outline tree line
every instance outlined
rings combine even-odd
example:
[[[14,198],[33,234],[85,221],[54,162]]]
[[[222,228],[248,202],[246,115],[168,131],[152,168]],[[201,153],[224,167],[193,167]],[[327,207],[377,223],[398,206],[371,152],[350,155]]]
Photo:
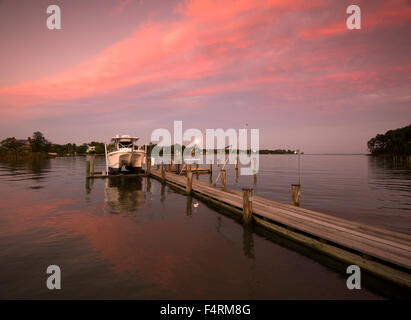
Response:
[[[407,156],[411,155],[411,124],[408,126],[388,131],[384,134],[378,134],[367,142],[368,149],[372,155],[380,155],[403,156]]]
[[[15,137],[11,137],[4,139],[0,142],[0,156],[26,156],[55,154],[61,156],[72,156],[78,154],[84,154],[88,151],[88,146],[94,146],[95,150],[89,153],[104,154],[105,151],[104,142],[98,142],[84,143],[80,145],[76,145],[75,143],[59,144],[53,143],[46,139],[42,133],[38,131],[35,131],[32,136],[26,139],[16,139]]]
[[[105,146],[104,142],[99,142],[93,141],[89,143],[84,143],[80,145],[76,145],[75,143],[59,144],[53,143],[46,139],[41,131],[35,131],[32,136],[26,139],[17,139],[14,137],[10,137],[0,141],[0,156],[24,156],[24,157],[36,155],[37,156],[45,156],[49,154],[54,154],[60,156],[68,156],[79,155],[88,153],[93,154],[105,154]],[[164,146],[160,152],[160,156],[164,154],[174,154],[176,150],[180,150],[184,153],[186,146],[175,144],[177,145]],[[296,151],[281,149],[271,150],[265,149],[258,152],[261,154],[292,154]],[[215,153],[222,152],[229,153],[230,149],[224,148],[220,150],[218,149],[209,150],[205,149],[202,150],[204,154],[212,152]],[[151,154],[152,149],[157,145],[150,143],[147,147],[147,153]],[[190,147],[192,152],[196,151],[197,154],[201,151],[197,145]],[[108,151],[112,151],[115,147],[113,143],[106,146]],[[89,150],[89,146],[94,148],[93,152]],[[247,153],[252,152],[248,148]],[[145,148],[144,144],[141,148]]]

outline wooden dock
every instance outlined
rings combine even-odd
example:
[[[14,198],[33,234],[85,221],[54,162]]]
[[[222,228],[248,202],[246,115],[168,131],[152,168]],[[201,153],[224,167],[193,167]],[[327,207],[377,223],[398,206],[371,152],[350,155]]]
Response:
[[[192,172],[184,176],[151,167],[150,176],[219,206],[244,216],[244,222],[251,221],[273,231],[340,260],[346,263],[358,265],[361,269],[411,290],[411,235],[404,234],[378,228],[290,205],[284,204],[247,193],[249,190],[238,191],[225,188],[215,187],[208,183],[192,179]]]

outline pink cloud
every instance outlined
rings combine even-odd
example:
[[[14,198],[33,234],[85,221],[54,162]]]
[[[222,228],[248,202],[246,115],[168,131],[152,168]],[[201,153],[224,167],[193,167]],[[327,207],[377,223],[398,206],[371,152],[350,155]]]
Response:
[[[382,86],[389,68],[397,68],[394,60],[390,65],[364,66],[359,70],[341,68],[340,63],[353,51],[358,54],[369,53],[374,44],[370,42],[350,45],[342,42],[327,43],[325,39],[347,32],[345,25],[345,12],[341,12],[344,19],[330,18],[317,22],[316,13],[331,6],[331,2],[321,1],[229,0],[225,1],[207,0],[194,0],[181,2],[173,13],[179,18],[174,21],[144,23],[130,36],[110,46],[100,53],[63,73],[34,81],[0,89],[1,114],[24,114],[23,109],[52,102],[86,98],[114,92],[123,88],[144,86],[145,90],[135,90],[134,98],[167,90],[171,91],[170,98],[216,95],[232,92],[241,92],[252,90],[258,94],[290,101],[300,101],[314,97],[340,93],[345,90],[363,92]],[[403,8],[404,1],[392,1],[372,11],[364,24],[363,35],[368,33],[366,26],[384,27],[386,23],[393,25],[404,23],[411,15],[410,7]],[[116,10],[120,13],[131,2],[123,1]],[[400,72],[399,82],[406,77],[405,72]]]

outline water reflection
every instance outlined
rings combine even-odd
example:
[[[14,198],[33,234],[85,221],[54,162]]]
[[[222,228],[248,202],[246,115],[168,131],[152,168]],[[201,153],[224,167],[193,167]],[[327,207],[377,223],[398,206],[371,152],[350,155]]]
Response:
[[[186,200],[187,198],[186,212],[187,216],[191,216],[192,215],[193,197],[191,195],[187,195]]]
[[[1,169],[6,169],[7,171],[6,173],[2,170],[1,175],[14,176],[15,178],[10,180],[19,180],[19,175],[25,180],[29,179],[32,180],[41,180],[45,178],[51,167],[51,159],[45,159],[41,158],[39,159],[4,159],[0,160],[0,165]],[[27,174],[32,174],[28,177]]]
[[[0,260],[2,264],[2,293],[5,298],[51,298],[44,284],[44,266],[55,262],[71,272],[65,289],[61,292],[61,298],[76,298],[197,299],[338,298],[375,297],[366,287],[356,292],[346,290],[345,265],[338,269],[314,252],[256,226],[243,226],[237,215],[216,208],[208,202],[202,202],[171,187],[163,185],[155,179],[122,177],[84,180],[84,158],[61,158],[38,163],[36,170],[42,174],[48,170],[44,188],[39,192],[28,189],[26,180],[31,179],[35,164],[21,164],[27,176],[21,175],[12,183],[0,183],[3,199],[0,203]],[[268,181],[280,181],[282,175],[269,173],[259,174],[257,187]],[[0,165],[0,180],[5,181],[16,178],[5,166]],[[84,183],[94,192],[85,198]],[[248,176],[243,179],[248,186],[253,179]],[[387,293],[384,287],[376,285],[380,292]],[[103,165],[96,158],[96,169]],[[360,170],[368,175],[364,164]],[[200,179],[209,180],[208,176],[202,175]],[[268,194],[274,194],[270,185]],[[361,158],[361,165],[368,160]]]
[[[254,248],[253,231],[254,233],[253,226],[249,224],[244,224],[243,229],[243,251],[246,257],[251,259],[255,259]]]
[[[402,194],[409,198],[411,191],[411,166],[408,158],[402,158],[398,159],[390,157],[368,157],[368,166],[369,170],[368,175],[368,182],[371,187],[377,189],[383,189],[397,192],[396,197]]]
[[[121,214],[128,213],[136,211],[138,205],[145,201],[145,196],[142,190],[142,177],[135,177],[131,178],[125,177],[114,177],[112,178],[107,178],[105,186],[105,202],[110,208],[110,213],[115,214]],[[95,179],[87,179],[92,181]]]

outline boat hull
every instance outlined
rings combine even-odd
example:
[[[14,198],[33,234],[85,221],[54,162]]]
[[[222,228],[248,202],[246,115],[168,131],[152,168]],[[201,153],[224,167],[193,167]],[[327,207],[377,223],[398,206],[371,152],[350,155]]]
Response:
[[[108,165],[109,173],[114,174],[120,173],[123,167],[130,172],[137,173],[141,171],[145,160],[145,155],[144,151],[138,150],[132,151],[116,151],[108,153],[107,157],[108,159]]]

